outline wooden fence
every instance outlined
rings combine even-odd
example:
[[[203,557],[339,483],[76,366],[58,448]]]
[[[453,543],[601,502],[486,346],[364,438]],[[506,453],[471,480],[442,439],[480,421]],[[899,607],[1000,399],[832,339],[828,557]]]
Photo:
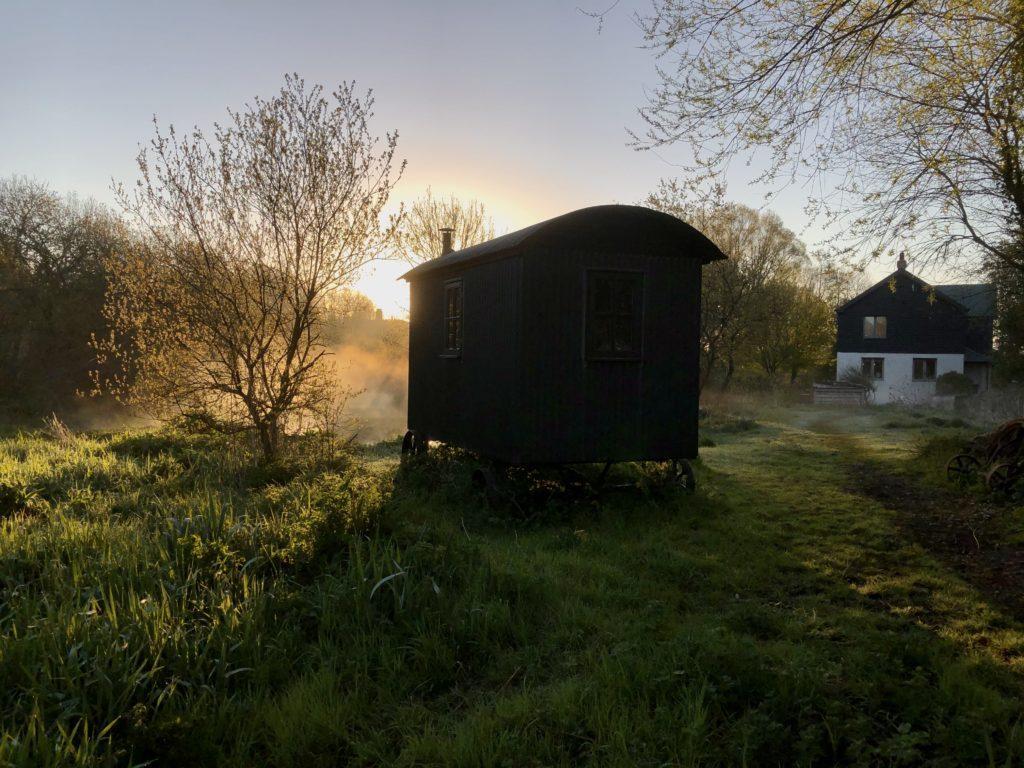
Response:
[[[843,383],[814,383],[813,388],[813,403],[824,405],[837,405],[860,406],[866,404],[868,392],[866,388],[860,385]]]

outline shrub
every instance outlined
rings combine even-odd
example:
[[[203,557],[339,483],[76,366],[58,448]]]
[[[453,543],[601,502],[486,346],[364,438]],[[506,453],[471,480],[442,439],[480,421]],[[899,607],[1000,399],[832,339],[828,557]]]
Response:
[[[874,392],[876,388],[875,380],[856,367],[850,366],[843,371],[838,378],[839,382],[861,386],[867,391]]]
[[[936,386],[935,391],[937,395],[950,396],[959,396],[973,394],[976,390],[976,385],[969,377],[962,373],[951,371],[940,375],[936,380]]]
[[[751,418],[732,416],[727,416],[708,424],[706,428],[722,433],[737,433],[750,431],[755,429],[759,426],[757,421]]]

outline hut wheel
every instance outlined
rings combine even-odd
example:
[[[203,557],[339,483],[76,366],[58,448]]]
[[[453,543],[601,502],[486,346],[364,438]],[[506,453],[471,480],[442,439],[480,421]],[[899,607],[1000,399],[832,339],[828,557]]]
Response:
[[[492,467],[479,467],[473,471],[471,478],[472,484],[475,489],[483,494],[489,507],[496,509],[501,507],[504,497],[498,483],[498,474]]]
[[[695,492],[696,488],[696,480],[694,471],[692,465],[688,460],[683,459],[681,460],[674,460],[672,464],[672,476],[675,483],[689,493]]]
[[[428,439],[420,433],[409,429],[405,434],[403,438],[401,453],[405,457],[425,454],[428,449]]]
[[[995,464],[987,471],[985,479],[988,490],[992,492],[1010,492],[1017,479],[1018,472],[1016,466],[1010,462],[1004,461]]]
[[[981,463],[977,457],[968,453],[962,453],[953,457],[947,464],[947,479],[952,482],[962,486],[972,483],[978,475],[981,469]]]

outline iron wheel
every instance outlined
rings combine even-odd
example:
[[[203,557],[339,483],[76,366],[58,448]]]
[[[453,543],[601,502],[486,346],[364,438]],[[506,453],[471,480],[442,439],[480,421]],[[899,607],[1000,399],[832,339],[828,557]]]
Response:
[[[1017,479],[1017,469],[1015,465],[1010,462],[1003,461],[995,464],[987,471],[985,478],[986,486],[990,492],[1006,493],[1011,490]]]
[[[965,486],[974,482],[981,470],[981,463],[977,457],[971,454],[966,453],[962,453],[951,458],[947,464],[947,480],[961,486]]]
[[[673,482],[688,493],[694,493],[696,489],[696,479],[692,464],[687,460],[683,459],[681,460],[674,460],[672,464],[672,474]]]

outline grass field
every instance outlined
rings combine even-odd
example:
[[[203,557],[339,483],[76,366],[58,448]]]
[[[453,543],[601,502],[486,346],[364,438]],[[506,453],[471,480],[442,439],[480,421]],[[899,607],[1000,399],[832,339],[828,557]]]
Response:
[[[940,470],[970,426],[942,417],[885,410],[832,412],[807,408],[746,410],[712,409],[704,424],[697,495],[661,489],[651,467],[626,467],[619,476],[637,487],[593,500],[558,495],[502,512],[489,510],[470,488],[471,458],[441,450],[399,471],[396,444],[379,445],[350,455],[311,441],[280,465],[259,468],[243,452],[217,440],[152,432],[81,436],[64,441],[26,432],[0,442],[0,765],[506,765],[1020,765],[1024,759],[1024,612],[1018,602],[1024,563],[1021,508],[948,489]]]

